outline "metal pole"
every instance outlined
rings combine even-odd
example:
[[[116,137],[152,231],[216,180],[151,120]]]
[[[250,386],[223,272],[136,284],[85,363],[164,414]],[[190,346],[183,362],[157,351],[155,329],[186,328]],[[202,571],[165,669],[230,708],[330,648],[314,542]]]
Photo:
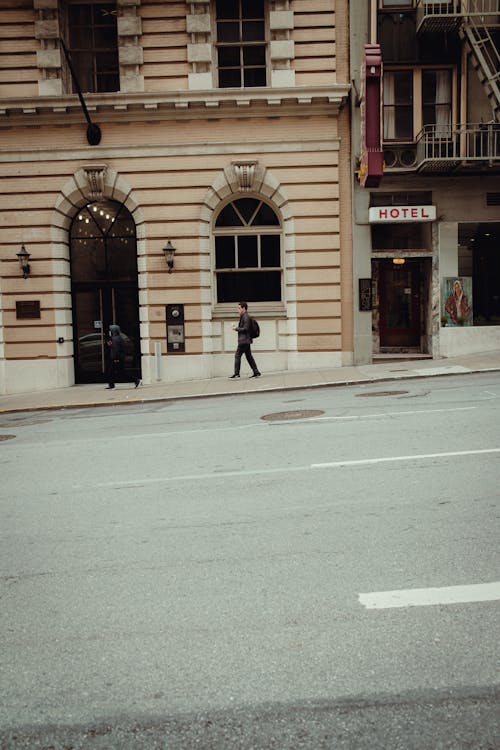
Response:
[[[99,145],[101,138],[101,132],[99,126],[92,122],[75,72],[72,64],[71,59],[65,44],[62,38],[58,38],[62,47],[71,75],[77,93],[80,101],[81,106],[88,124],[87,129],[87,140],[90,145]]]

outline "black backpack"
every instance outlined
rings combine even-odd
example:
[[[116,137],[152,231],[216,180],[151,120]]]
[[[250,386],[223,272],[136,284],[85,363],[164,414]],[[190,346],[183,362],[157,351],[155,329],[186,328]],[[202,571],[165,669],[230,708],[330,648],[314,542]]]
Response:
[[[252,339],[257,339],[260,335],[260,328],[258,323],[256,319],[252,317],[250,317],[250,335]]]

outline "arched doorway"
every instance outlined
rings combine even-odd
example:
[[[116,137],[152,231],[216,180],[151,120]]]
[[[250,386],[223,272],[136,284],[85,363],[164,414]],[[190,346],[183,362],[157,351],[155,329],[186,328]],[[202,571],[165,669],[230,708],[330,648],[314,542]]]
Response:
[[[92,202],[80,209],[73,219],[70,229],[70,251],[75,367],[75,383],[105,382],[107,368],[106,335],[110,324],[115,323],[120,326],[126,342],[126,358],[125,365],[127,378],[141,377],[137,257],[135,223],[128,209],[121,203],[106,199]]]

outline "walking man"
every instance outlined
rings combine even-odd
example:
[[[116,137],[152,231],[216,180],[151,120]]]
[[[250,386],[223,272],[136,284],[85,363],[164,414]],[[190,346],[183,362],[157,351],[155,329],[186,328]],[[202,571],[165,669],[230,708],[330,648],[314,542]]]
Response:
[[[239,302],[239,325],[233,324],[232,328],[238,333],[238,345],[235,354],[234,369],[234,373],[230,378],[240,378],[240,372],[241,358],[244,353],[247,361],[253,372],[252,377],[259,377],[261,374],[258,369],[255,361],[251,352],[251,345],[252,341],[251,332],[251,324],[250,317],[248,313],[248,306],[246,302]]]

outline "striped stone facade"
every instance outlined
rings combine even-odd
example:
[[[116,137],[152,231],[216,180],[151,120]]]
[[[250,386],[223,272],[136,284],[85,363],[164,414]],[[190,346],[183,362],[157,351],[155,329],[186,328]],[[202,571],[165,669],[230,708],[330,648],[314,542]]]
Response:
[[[231,373],[235,338],[232,328],[237,305],[217,304],[214,268],[214,220],[223,205],[244,195],[265,200],[280,220],[282,262],[282,302],[250,304],[263,332],[254,348],[263,372],[352,363],[352,282],[350,144],[348,108],[344,106],[349,92],[347,0],[275,0],[265,3],[268,86],[255,88],[217,88],[213,2],[117,1],[120,92],[84,95],[89,114],[102,131],[100,144],[93,146],[87,142],[85,118],[77,96],[68,92],[67,72],[59,43],[62,4],[56,0],[0,0],[0,218],[2,226],[0,249],[0,393],[62,387],[75,384],[74,329],[69,230],[76,213],[98,197],[123,203],[135,221],[139,298],[141,372],[144,382],[214,377]],[[184,304],[186,348],[181,352],[166,351],[166,305]],[[19,301],[40,303],[40,318],[19,318]],[[16,256],[23,243],[30,255],[30,275],[23,279]],[[173,273],[168,273],[162,249],[168,239],[176,248]]]

